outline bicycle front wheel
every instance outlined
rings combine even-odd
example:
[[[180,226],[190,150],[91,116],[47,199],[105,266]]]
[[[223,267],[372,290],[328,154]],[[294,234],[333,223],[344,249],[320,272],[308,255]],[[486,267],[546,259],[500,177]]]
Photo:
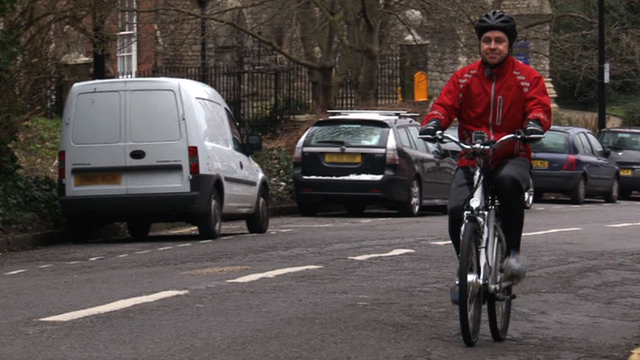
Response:
[[[479,225],[475,221],[466,222],[464,226],[460,251],[458,285],[459,303],[459,314],[462,338],[465,344],[470,347],[475,345],[478,339],[481,319],[482,305],[482,283],[480,277],[480,268],[478,250],[477,246],[480,240],[480,236]]]
[[[501,291],[489,295],[488,302],[488,315],[491,334],[494,341],[504,341],[507,336],[510,320],[512,296],[512,286],[501,288]],[[498,226],[494,232],[496,238],[496,262],[491,271],[498,271],[495,278],[498,284],[502,284],[502,267],[506,257],[506,249],[503,235]]]

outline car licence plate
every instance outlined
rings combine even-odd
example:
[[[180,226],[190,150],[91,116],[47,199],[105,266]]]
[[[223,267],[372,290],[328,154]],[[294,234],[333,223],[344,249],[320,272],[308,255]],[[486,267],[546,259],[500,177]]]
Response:
[[[122,173],[84,173],[82,174],[78,174],[74,176],[74,185],[77,186],[108,185],[120,185],[122,181]]]
[[[357,153],[325,153],[325,162],[330,163],[361,163],[361,154]]]
[[[632,176],[633,170],[634,169],[620,169],[620,175],[625,176]]]
[[[533,168],[545,168],[545,169],[549,167],[548,161],[542,160],[533,160],[532,163]]]

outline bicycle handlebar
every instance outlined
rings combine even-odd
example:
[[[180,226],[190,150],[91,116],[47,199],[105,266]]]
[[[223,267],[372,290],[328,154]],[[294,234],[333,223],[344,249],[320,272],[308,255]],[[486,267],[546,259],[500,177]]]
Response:
[[[435,136],[417,136],[421,139],[426,141],[435,140],[439,142],[444,142],[444,140],[449,140],[459,146],[461,149],[474,152],[475,151],[487,151],[492,149],[499,144],[512,139],[521,140],[534,140],[543,139],[545,135],[532,135],[528,136],[524,134],[522,130],[519,130],[514,133],[507,135],[499,139],[498,141],[489,143],[484,143],[468,144],[461,141],[457,138],[449,134],[447,134],[442,131],[438,131]]]

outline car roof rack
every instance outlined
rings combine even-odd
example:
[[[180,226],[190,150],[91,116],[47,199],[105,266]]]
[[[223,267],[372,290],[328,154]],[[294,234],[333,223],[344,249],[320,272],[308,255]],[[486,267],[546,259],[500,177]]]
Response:
[[[328,110],[327,112],[331,114],[361,114],[365,113],[374,114],[386,115],[406,117],[410,117],[419,116],[419,114],[415,113],[409,113],[404,110]]]

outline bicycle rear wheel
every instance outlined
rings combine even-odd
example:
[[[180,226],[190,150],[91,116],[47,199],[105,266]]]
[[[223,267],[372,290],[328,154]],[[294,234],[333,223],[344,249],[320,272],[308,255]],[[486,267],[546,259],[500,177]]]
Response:
[[[502,287],[501,292],[490,294],[488,300],[488,315],[491,334],[494,341],[504,341],[507,336],[510,320],[512,296],[512,286]],[[505,242],[500,238],[504,237],[498,225],[496,227],[495,236],[502,237],[497,239],[496,244],[497,249],[496,264],[492,271],[498,271],[496,278],[498,284],[502,283],[502,265],[506,257],[506,251]]]
[[[478,339],[481,319],[482,305],[482,285],[480,277],[480,267],[477,246],[480,239],[479,225],[475,222],[471,221],[464,224],[459,263],[459,277],[458,281],[459,305],[459,314],[462,338],[465,344],[469,347],[474,346]]]

